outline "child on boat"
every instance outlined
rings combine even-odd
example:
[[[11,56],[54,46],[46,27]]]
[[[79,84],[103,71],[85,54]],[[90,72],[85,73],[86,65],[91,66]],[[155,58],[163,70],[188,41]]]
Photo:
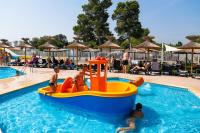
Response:
[[[59,69],[60,68],[56,67],[54,68],[54,72],[55,72],[51,78],[49,83],[50,89],[49,91],[44,94],[46,95],[47,94],[51,94],[56,92],[57,85],[57,81],[58,77]]]
[[[77,75],[75,76],[74,81],[75,84],[78,91],[82,90],[83,87],[84,89],[85,81],[85,75],[89,76],[88,70],[88,66],[86,65],[83,66],[83,67]]]

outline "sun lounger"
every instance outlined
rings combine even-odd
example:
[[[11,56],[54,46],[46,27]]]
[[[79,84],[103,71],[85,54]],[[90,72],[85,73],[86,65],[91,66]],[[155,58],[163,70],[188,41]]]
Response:
[[[149,75],[150,70],[151,66],[151,63],[147,63],[143,66],[145,67],[142,67],[136,66],[129,71],[133,74],[139,74],[137,73],[143,72],[147,75]]]
[[[161,76],[161,64],[158,62],[152,62],[151,65],[150,72],[151,74],[155,72],[160,74]]]
[[[38,66],[41,68],[46,68],[48,64],[46,60],[47,59],[42,59],[42,62],[37,64],[39,65]]]
[[[189,76],[189,72],[187,70],[183,70],[179,69],[178,68],[177,73],[179,76],[184,76],[188,77]]]
[[[198,68],[194,71],[196,72],[192,75],[193,78],[200,77],[200,68]]]

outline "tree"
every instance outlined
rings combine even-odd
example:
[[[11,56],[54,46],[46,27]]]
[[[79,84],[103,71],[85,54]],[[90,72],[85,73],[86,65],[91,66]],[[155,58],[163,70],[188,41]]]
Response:
[[[195,41],[198,43],[200,43],[200,37]]]
[[[30,39],[28,38],[21,38],[25,44],[29,44]]]
[[[8,40],[6,39],[1,39],[1,42],[4,44],[8,44]]]
[[[178,41],[175,45],[175,47],[179,47],[183,45],[182,42]]]
[[[135,46],[143,42],[143,39],[137,39],[133,37],[130,37],[130,38],[123,41],[122,40],[121,47],[125,49],[129,48],[129,47],[131,43],[131,47]]]
[[[111,0],[88,0],[88,3],[82,6],[83,10],[84,13],[79,15],[78,17],[77,24],[73,29],[75,35],[80,37],[80,41],[82,41],[85,43],[89,43],[92,45],[99,45],[105,42],[106,41],[106,37],[112,35],[112,34],[109,29],[109,25],[107,22],[109,15],[107,11],[107,10],[112,4]]]
[[[48,42],[58,47],[58,48],[62,48],[69,43],[68,42],[68,41],[66,36],[62,34],[57,34],[59,35],[51,36],[44,36],[39,38],[35,37],[31,39],[33,40],[30,40],[30,43],[33,47],[38,48],[40,47],[38,46],[45,44],[43,43]]]
[[[92,22],[91,21],[88,16],[84,14],[81,14],[78,16],[77,25],[73,27],[74,33],[79,39],[80,40],[86,43],[90,42],[91,41],[95,41],[95,36],[93,32]]]
[[[13,43],[15,47],[18,46],[19,42],[20,41],[15,40]]]
[[[134,0],[130,0],[130,1],[123,2],[119,2],[112,16],[112,19],[116,21],[116,25],[115,30],[118,34],[119,36],[119,41],[121,41],[121,43],[126,43],[123,41],[127,41],[128,38],[130,43],[131,38],[133,38],[138,41],[135,42],[141,41],[140,40],[141,38],[148,35],[150,31],[147,28],[143,29],[141,24],[139,20],[139,15],[140,11],[139,8],[139,4],[138,2]],[[125,44],[127,45],[128,43]],[[138,38],[139,40],[137,40]],[[124,46],[126,47],[128,46]]]
[[[190,35],[185,37],[190,40],[195,42],[200,43],[200,35]]]

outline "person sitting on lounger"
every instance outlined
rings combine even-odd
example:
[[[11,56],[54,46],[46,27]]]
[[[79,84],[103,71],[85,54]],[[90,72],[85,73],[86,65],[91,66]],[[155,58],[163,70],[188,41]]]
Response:
[[[133,68],[132,67],[132,71],[139,70],[147,70],[150,66],[151,64],[148,62],[144,63],[144,66],[141,66],[141,67],[137,65]]]
[[[136,109],[131,112],[130,116],[127,120],[128,127],[122,127],[117,129],[117,133],[119,133],[123,131],[131,131],[135,129],[136,128],[135,123],[135,119],[140,119],[144,117],[144,115],[142,111],[142,104],[141,103],[137,103],[136,105]]]

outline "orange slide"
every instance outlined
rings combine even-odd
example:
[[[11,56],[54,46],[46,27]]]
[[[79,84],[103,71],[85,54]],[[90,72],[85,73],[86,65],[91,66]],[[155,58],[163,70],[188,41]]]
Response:
[[[73,78],[71,77],[69,77],[65,79],[62,85],[59,85],[56,91],[58,93],[64,93],[68,92],[72,93],[77,91],[77,89],[75,85],[73,83]]]

